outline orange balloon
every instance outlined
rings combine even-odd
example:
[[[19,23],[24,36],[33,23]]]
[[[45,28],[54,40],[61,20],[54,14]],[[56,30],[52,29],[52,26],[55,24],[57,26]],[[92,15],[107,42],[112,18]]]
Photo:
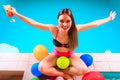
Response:
[[[46,47],[42,45],[37,45],[34,49],[33,53],[34,53],[35,58],[39,61],[40,61],[47,56],[48,56],[48,51]]]

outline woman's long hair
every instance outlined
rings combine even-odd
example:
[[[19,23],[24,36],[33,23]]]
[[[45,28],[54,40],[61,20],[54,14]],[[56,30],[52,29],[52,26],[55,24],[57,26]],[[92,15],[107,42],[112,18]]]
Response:
[[[68,35],[69,39],[68,42],[68,47],[71,49],[75,49],[78,45],[78,40],[77,27],[76,29],[75,23],[71,10],[67,8],[64,9],[59,12],[57,19],[58,17],[59,19],[59,16],[63,14],[68,14],[66,15],[70,16],[71,20],[72,20],[72,24],[70,30],[69,28]]]

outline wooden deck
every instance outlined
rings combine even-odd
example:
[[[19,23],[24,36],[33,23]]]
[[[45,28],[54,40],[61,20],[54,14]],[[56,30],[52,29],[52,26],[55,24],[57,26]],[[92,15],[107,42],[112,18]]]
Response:
[[[38,62],[35,58],[32,53],[28,53],[22,54],[24,53],[18,54],[19,53],[14,54],[4,53],[0,53],[0,80],[31,80],[31,78],[36,77],[32,75],[30,70],[31,70],[32,63],[33,64],[37,62]],[[89,68],[89,71],[93,71],[108,72],[120,72],[120,54],[106,54],[100,53],[102,54],[95,53],[97,54],[90,54],[93,56],[94,60],[93,66],[92,64]],[[81,76],[75,76],[75,78],[74,76],[75,80],[80,80]],[[79,58],[79,53],[78,56]]]

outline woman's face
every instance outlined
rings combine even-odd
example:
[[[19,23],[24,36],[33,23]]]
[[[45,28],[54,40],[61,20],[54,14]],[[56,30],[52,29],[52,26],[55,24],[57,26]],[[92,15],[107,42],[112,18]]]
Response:
[[[72,24],[72,22],[71,17],[66,14],[63,14],[59,16],[58,20],[59,28],[61,28],[63,30],[68,31],[70,28]]]

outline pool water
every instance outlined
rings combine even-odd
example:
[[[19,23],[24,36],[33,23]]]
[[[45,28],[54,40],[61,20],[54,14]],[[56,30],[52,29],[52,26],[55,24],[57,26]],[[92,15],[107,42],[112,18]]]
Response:
[[[105,78],[105,80],[120,80],[120,72],[101,72],[101,73]]]

